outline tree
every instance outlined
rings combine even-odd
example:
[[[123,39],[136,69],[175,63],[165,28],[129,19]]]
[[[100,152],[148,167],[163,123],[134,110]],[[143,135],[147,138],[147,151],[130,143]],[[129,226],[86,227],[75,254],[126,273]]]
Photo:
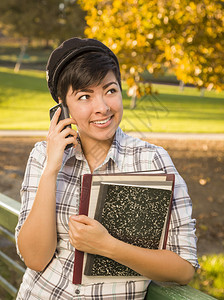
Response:
[[[84,36],[85,19],[85,13],[75,1],[71,0],[28,0],[30,1],[24,0],[1,0],[0,5],[1,16],[0,20],[2,27],[4,33],[15,36],[25,38],[29,40],[38,39],[48,40],[53,39],[59,42],[73,36]]]
[[[118,56],[123,74],[134,92],[142,95],[142,91],[137,83],[140,81],[140,75],[143,71],[147,70],[155,75],[162,72],[168,68],[174,71],[178,79],[185,83],[190,83],[200,88],[209,88],[224,89],[224,30],[224,14],[223,1],[198,0],[194,1],[184,0],[108,0],[101,0],[83,1],[79,0],[80,5],[87,13],[86,19],[87,25],[85,32],[88,37],[99,39],[109,46]]]

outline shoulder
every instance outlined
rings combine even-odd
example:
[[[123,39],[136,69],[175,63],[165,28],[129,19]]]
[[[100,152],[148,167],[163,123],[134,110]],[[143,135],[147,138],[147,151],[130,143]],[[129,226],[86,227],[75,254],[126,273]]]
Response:
[[[138,153],[144,155],[149,155],[153,159],[162,159],[160,160],[166,159],[170,159],[170,157],[168,153],[162,146],[156,145],[150,142],[150,140],[144,140],[144,136],[142,139],[132,136],[131,133],[129,134],[124,133],[120,128],[118,139],[117,137],[117,147],[119,147],[125,149],[126,153]]]
[[[37,162],[39,165],[44,166],[46,161],[47,155],[47,142],[45,141],[41,141],[36,143],[30,153],[29,158],[29,162]],[[72,156],[74,151],[72,147],[71,149],[64,150],[63,159],[63,161],[65,161],[70,157]]]
[[[37,142],[34,146],[31,152],[30,153],[29,160],[34,160],[38,161],[41,165],[45,165],[44,164],[46,160],[46,153],[47,145],[46,141],[40,141],[42,142]]]
[[[120,144],[127,148],[125,154],[130,157],[130,155],[134,159],[136,163],[147,166],[149,163],[151,169],[161,170],[162,172],[169,173],[178,173],[169,154],[162,146],[153,144],[149,140],[145,141],[142,139],[136,138],[126,134],[121,131],[122,138],[120,140]]]
[[[165,149],[161,147],[139,138],[137,138],[125,133],[120,129],[117,133],[115,141],[116,145],[115,144],[116,149],[117,157],[119,157],[119,161],[122,161],[122,166],[126,165],[127,172],[129,171],[129,167],[138,170],[158,170],[165,171],[166,167],[173,165],[169,155]]]

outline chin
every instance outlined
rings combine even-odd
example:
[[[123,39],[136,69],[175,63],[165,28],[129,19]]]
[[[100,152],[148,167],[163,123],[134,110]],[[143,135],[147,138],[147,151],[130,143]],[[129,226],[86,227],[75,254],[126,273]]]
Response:
[[[113,139],[115,134],[115,130],[114,132],[110,134],[104,135],[95,136],[94,139],[102,142],[105,141],[105,142],[109,141]]]

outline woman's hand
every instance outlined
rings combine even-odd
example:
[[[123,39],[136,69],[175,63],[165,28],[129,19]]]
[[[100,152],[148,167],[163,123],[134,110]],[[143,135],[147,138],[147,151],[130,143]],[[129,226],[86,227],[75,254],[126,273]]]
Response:
[[[47,167],[57,172],[59,171],[62,163],[62,160],[65,147],[69,144],[72,143],[74,144],[74,147],[76,147],[78,143],[76,139],[77,137],[77,132],[73,129],[69,127],[64,127],[72,124],[76,124],[75,120],[71,118],[69,118],[62,120],[57,124],[61,111],[61,108],[58,108],[58,109],[55,113],[51,121],[47,137]],[[67,137],[68,135],[72,135],[71,137]]]
[[[114,260],[132,269],[146,277],[158,281],[173,281],[182,284],[188,284],[194,274],[194,269],[192,265],[177,254],[169,250],[159,250],[143,248],[132,245],[119,240],[111,236],[108,232],[105,227],[95,220],[83,215],[77,216],[70,216],[69,229],[70,243],[77,249],[84,252],[104,256]]]
[[[108,256],[108,254],[112,248],[114,238],[110,235],[104,226],[99,223],[99,222],[84,215],[80,215],[76,216],[71,216],[69,223],[69,229],[70,243],[78,250],[92,254],[96,254],[104,256]]]

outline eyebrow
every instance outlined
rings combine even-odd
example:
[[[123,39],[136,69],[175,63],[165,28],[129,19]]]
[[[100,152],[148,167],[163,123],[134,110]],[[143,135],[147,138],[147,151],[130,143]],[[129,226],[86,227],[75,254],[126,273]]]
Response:
[[[118,85],[117,82],[111,81],[113,82],[110,82],[104,85],[103,88],[104,90],[109,87],[109,86],[113,84]]]
[[[79,90],[75,92],[75,96],[76,95],[81,92],[93,93],[94,91],[91,89],[85,88],[80,90]],[[110,82],[106,84],[103,86],[103,90],[107,89],[109,86],[113,84],[118,85],[117,82],[111,81],[113,82]]]
[[[90,89],[84,88],[85,89],[81,89],[75,92],[75,96],[76,95],[81,92],[93,93],[94,91]]]

